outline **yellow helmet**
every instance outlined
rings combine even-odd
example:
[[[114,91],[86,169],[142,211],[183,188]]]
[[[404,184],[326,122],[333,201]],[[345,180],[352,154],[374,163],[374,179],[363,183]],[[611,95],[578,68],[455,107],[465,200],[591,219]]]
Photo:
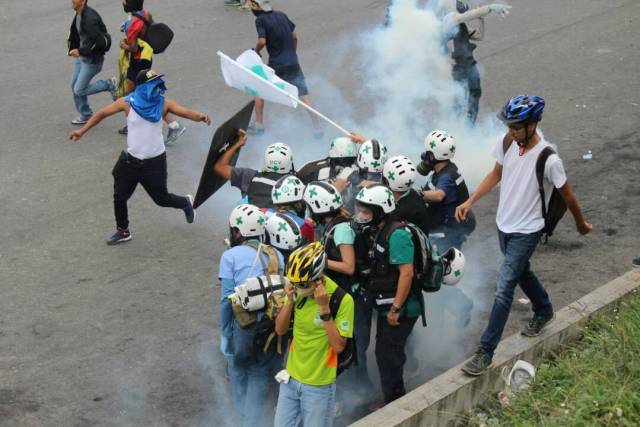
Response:
[[[299,248],[291,253],[288,260],[285,271],[286,276],[292,284],[299,286],[305,285],[308,282],[316,280],[322,277],[325,268],[327,264],[327,256],[325,252],[324,247],[320,242],[314,242]]]

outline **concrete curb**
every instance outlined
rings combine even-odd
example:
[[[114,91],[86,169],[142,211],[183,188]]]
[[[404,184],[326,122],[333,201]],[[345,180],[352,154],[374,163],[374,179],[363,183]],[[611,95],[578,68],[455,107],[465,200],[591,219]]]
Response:
[[[504,384],[501,374],[503,367],[511,367],[516,360],[521,359],[537,365],[544,356],[577,339],[582,327],[591,316],[614,309],[620,300],[640,288],[640,270],[633,270],[597,289],[573,303],[556,312],[556,318],[538,338],[528,338],[515,334],[503,340],[498,347],[493,359],[493,366],[486,374],[475,378],[464,375],[460,370],[462,364],[454,367],[388,405],[352,424],[353,427],[390,426],[444,426],[454,424],[456,419],[469,412],[499,390]]]

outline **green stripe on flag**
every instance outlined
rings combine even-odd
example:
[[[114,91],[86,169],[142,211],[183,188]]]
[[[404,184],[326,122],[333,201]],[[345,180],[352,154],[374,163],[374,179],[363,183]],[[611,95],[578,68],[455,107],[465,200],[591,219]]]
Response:
[[[244,92],[250,95],[255,97],[259,97],[260,96],[258,92],[254,89],[248,86],[245,86],[244,88]]]
[[[285,86],[284,83],[274,83],[275,86],[283,90],[285,90]]]
[[[268,79],[267,75],[262,66],[263,65],[256,65],[252,67],[251,66],[250,70],[259,76],[266,80],[268,80]]]

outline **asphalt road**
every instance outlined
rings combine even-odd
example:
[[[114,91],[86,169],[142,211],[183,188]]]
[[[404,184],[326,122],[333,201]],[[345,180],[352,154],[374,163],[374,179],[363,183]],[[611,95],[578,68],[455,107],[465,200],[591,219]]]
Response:
[[[179,426],[210,425],[232,417],[217,347],[217,268],[229,210],[239,195],[226,189],[200,209],[196,224],[187,225],[181,212],[157,208],[140,188],[129,202],[134,241],[119,247],[107,247],[103,241],[113,230],[111,169],[126,141],[116,133],[124,118],[111,118],[75,144],[66,138],[75,114],[69,84],[73,62],[66,55],[65,40],[72,14],[67,1],[4,2],[0,3],[0,94],[0,181],[0,426]],[[532,264],[551,293],[555,307],[562,307],[630,268],[630,260],[640,253],[639,137],[636,128],[640,116],[638,30],[640,3],[634,0],[516,1],[508,18],[488,20],[486,36],[476,51],[483,73],[482,115],[498,110],[508,97],[521,92],[541,93],[549,101],[543,124],[545,135],[559,147],[570,180],[595,230],[590,236],[579,237],[569,216],[563,221],[551,242],[537,251]],[[224,7],[221,1],[192,0],[183,2],[147,1],[156,19],[170,24],[177,36],[167,52],[156,58],[154,67],[166,74],[169,97],[213,116],[214,127],[187,122],[188,132],[169,152],[169,189],[179,194],[195,191],[213,129],[247,102],[246,96],[224,86],[214,52],[219,49],[233,56],[256,43],[252,14]],[[329,115],[345,110],[335,105],[337,92],[342,100],[354,100],[346,125],[355,127],[370,107],[357,64],[349,59],[363,34],[379,25],[384,14],[385,1],[358,0],[280,1],[274,6],[287,12],[299,27],[300,55],[315,104]],[[494,223],[496,192],[477,205],[480,226],[468,244],[473,266],[462,287],[476,302],[470,324],[464,331],[433,328],[417,331],[424,349],[423,371],[412,385],[469,356],[486,319],[500,257]],[[272,137],[287,140],[300,154],[300,162],[320,155],[326,149],[307,135],[307,117],[302,113],[268,105],[267,112]],[[123,13],[118,1],[92,0],[115,38]],[[240,162],[258,167],[267,138],[250,142]],[[529,315],[529,306],[516,303],[506,333],[514,333]],[[115,49],[108,54],[102,78],[116,74]],[[89,98],[95,109],[110,101],[106,93]],[[277,124],[294,121],[294,131]],[[581,159],[590,149],[594,160]],[[401,144],[390,143],[397,153]]]

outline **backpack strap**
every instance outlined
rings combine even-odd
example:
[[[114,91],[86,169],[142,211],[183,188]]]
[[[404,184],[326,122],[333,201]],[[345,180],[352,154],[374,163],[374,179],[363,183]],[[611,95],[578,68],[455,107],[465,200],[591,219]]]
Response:
[[[264,271],[268,275],[274,275],[279,274],[280,269],[279,266],[279,261],[276,253],[274,248],[268,245],[263,244],[259,242],[251,241],[245,241],[243,244],[252,248],[259,252],[265,253],[269,259],[267,264],[262,257],[263,256],[258,255]]]
[[[503,150],[503,155],[506,154],[506,153],[514,141],[509,134],[510,133],[506,133],[503,138],[502,142]]]
[[[346,291],[339,286],[338,286],[332,295],[329,301],[329,305],[331,314],[334,320],[338,314],[339,308],[343,298],[346,294]]]
[[[547,159],[556,152],[550,147],[546,146],[539,155],[536,162],[536,175],[540,197],[541,197],[541,205],[543,218],[545,222],[545,228],[544,230],[546,235],[547,221],[548,212],[547,210],[545,193],[544,188],[544,172]],[[544,241],[548,240],[548,235]]]

